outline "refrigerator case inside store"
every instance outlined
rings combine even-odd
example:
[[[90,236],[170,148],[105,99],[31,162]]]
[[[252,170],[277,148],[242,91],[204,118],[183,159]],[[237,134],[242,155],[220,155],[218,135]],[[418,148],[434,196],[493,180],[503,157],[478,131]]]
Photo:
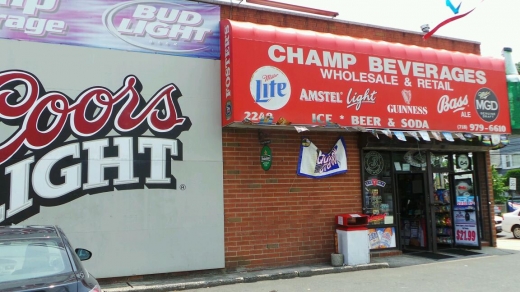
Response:
[[[453,244],[453,231],[452,208],[451,199],[450,195],[449,190],[443,189],[437,189],[434,193],[435,222],[436,224],[436,241],[438,245],[447,245],[451,247]]]

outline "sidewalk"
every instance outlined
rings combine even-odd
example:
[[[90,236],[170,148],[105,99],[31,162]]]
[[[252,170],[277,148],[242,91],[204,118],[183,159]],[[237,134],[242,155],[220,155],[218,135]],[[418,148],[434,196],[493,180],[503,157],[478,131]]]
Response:
[[[468,256],[463,256],[451,255],[454,257],[447,259],[435,260],[408,254],[396,256],[377,258],[372,258],[370,264],[355,266],[351,266],[333,267],[327,264],[286,268],[264,270],[260,271],[228,273],[222,272],[205,275],[191,276],[182,276],[169,279],[150,281],[134,281],[101,285],[103,291],[110,292],[118,292],[165,291],[178,291],[190,289],[204,288],[231,284],[244,283],[248,283],[267,280],[286,279],[300,277],[307,277],[324,274],[349,272],[372,269],[393,268],[415,265],[420,265],[465,259],[477,257],[485,257],[509,255],[509,254],[520,253],[520,250],[505,249],[490,247],[482,247],[482,250],[475,250],[481,254]]]

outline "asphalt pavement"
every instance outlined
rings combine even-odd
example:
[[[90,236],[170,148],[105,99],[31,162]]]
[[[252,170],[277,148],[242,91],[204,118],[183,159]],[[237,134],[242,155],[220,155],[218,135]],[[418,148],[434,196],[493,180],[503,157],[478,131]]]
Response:
[[[449,291],[471,291],[466,289],[472,286],[473,291],[484,291],[486,286],[494,283],[493,275],[495,274],[505,281],[495,283],[499,287],[507,288],[508,279],[504,274],[504,269],[509,273],[515,272],[510,276],[517,279],[517,264],[520,260],[520,239],[514,239],[511,234],[502,232],[497,237],[497,248],[491,247],[484,247],[473,255],[460,255],[448,254],[452,257],[445,259],[433,259],[421,257],[411,254],[379,258],[372,258],[368,265],[333,267],[329,265],[316,265],[233,273],[217,272],[192,276],[181,276],[169,279],[164,279],[152,281],[133,281],[105,284],[101,285],[104,292],[176,291],[209,291],[213,292],[234,291],[260,291],[271,292],[294,291],[345,291],[341,285],[348,285],[350,291],[373,291],[381,289],[388,291],[415,289],[427,282],[432,288],[425,290],[434,291],[444,290]],[[407,272],[412,280],[405,280]],[[449,272],[451,267],[458,272]],[[487,270],[486,265],[494,267]],[[450,286],[446,281],[454,282]],[[484,279],[485,283],[477,284]],[[385,284],[384,279],[391,282]],[[425,287],[420,287],[423,292]],[[508,264],[511,268],[507,269]]]

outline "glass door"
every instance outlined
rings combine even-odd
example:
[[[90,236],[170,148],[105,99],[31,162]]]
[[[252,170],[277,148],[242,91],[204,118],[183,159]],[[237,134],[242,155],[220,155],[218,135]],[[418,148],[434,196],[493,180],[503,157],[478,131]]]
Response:
[[[453,183],[455,195],[453,217],[454,215],[454,231],[455,245],[460,246],[480,247],[480,237],[478,233],[477,216],[477,198],[474,186],[474,179],[472,171],[466,173],[458,173],[453,176]]]
[[[399,199],[399,213],[400,235],[400,243],[403,250],[429,250],[429,243],[427,221],[427,197],[425,190],[425,184],[424,173],[400,173],[396,175],[397,187],[397,196]]]

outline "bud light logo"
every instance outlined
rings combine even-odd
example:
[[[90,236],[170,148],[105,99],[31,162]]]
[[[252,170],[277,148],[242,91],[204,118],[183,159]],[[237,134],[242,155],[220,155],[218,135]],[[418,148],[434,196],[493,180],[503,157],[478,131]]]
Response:
[[[487,88],[482,88],[476,93],[475,100],[475,107],[478,114],[483,120],[487,122],[491,122],[495,121],[498,116],[499,112],[499,106],[497,98],[493,91]]]
[[[203,51],[208,51],[212,49],[212,36],[218,34],[218,10],[215,10],[213,5],[190,4],[189,2],[173,1],[154,1],[141,0],[137,1],[111,1],[115,2],[122,2],[115,5],[105,12],[102,19],[104,25],[112,34],[127,43],[142,49],[187,55]],[[167,3],[169,2],[180,2],[178,3]]]
[[[270,66],[265,66],[256,70],[251,79],[250,84],[250,91],[255,102],[266,110],[277,110],[283,107],[288,103],[291,93],[291,87],[287,76],[278,68]]]

